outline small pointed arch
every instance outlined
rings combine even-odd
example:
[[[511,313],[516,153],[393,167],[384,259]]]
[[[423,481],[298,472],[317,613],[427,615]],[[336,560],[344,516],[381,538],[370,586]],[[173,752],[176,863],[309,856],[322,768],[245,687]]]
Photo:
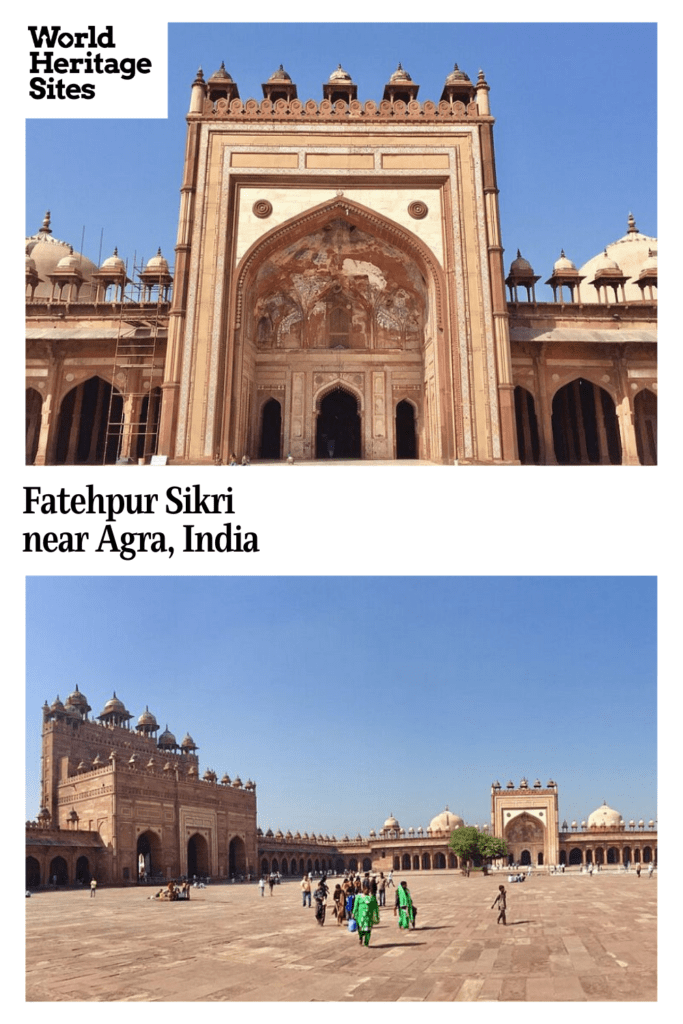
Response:
[[[39,441],[43,400],[41,394],[35,388],[29,387],[26,391],[26,465],[33,465],[37,454]]]
[[[395,445],[396,459],[418,459],[418,442],[417,433],[418,411],[416,403],[408,397],[403,397],[396,403],[395,414]]]
[[[657,395],[647,387],[637,393],[634,400],[634,419],[638,456],[641,465],[657,465]]]
[[[317,411],[316,432],[316,459],[336,458],[351,459],[361,457],[361,407],[360,396],[345,382],[337,382],[322,389],[315,398],[315,406]]]
[[[538,465],[540,461],[540,441],[538,423],[536,413],[534,397],[528,390],[520,386],[516,386],[514,390],[515,412],[519,458],[521,463]]]
[[[98,464],[116,462],[122,430],[123,412],[123,401],[120,393],[109,381],[95,375],[73,387],[63,396],[60,406],[57,425],[55,462],[59,464]]]
[[[282,455],[282,409],[280,401],[269,395],[264,400],[259,414],[260,432],[259,459],[280,459]]]

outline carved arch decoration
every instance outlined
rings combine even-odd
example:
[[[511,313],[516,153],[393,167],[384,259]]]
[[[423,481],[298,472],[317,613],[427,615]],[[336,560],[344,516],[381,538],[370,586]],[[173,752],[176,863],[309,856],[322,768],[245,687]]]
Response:
[[[237,274],[234,323],[236,329],[242,327],[245,295],[261,264],[279,249],[322,228],[334,218],[342,219],[351,225],[366,231],[374,237],[389,244],[404,253],[417,265],[429,289],[428,280],[434,286],[434,324],[439,331],[443,328],[443,299],[445,292],[442,270],[430,249],[411,231],[355,201],[342,196],[326,202],[285,222],[258,239],[242,257]]]

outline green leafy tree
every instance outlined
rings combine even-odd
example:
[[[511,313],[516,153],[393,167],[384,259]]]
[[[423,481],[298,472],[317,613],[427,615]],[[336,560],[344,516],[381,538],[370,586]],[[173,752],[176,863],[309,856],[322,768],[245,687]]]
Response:
[[[464,826],[453,831],[449,841],[449,846],[461,861],[473,861],[476,857],[487,861],[507,854],[506,841],[480,831],[475,826]]]

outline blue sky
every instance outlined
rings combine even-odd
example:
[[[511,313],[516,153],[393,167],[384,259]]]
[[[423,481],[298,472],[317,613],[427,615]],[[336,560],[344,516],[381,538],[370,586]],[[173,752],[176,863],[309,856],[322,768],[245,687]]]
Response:
[[[27,234],[35,233],[49,207],[55,236],[72,244],[96,261],[110,255],[115,245],[129,262],[152,256],[158,247],[173,261],[190,85],[200,64],[207,78],[224,60],[243,97],[262,97],[261,85],[282,62],[297,84],[300,99],[322,98],[322,84],[340,62],[352,75],[362,99],[381,99],[383,86],[400,61],[420,87],[419,99],[439,99],[445,78],[456,61],[474,80],[482,67],[490,86],[491,110],[496,119],[495,139],[506,272],[519,247],[541,278],[536,297],[550,299],[552,293],[545,283],[562,248],[578,266],[626,233],[629,211],[644,234],[657,235],[656,212],[656,25],[650,24],[589,23],[311,24],[203,24],[169,26],[169,120],[111,121],[32,120],[27,122]]]
[[[34,818],[39,808],[41,706],[80,687],[97,716],[114,690],[136,719],[147,706],[180,740],[188,730],[198,745],[201,767],[256,780],[259,826],[340,835],[377,830],[391,812],[406,827],[426,826],[446,805],[474,825],[489,820],[491,781],[556,780],[562,817],[580,820],[605,801],[628,818],[656,818],[656,586],[653,578],[630,577],[28,577],[27,588],[27,817]]]

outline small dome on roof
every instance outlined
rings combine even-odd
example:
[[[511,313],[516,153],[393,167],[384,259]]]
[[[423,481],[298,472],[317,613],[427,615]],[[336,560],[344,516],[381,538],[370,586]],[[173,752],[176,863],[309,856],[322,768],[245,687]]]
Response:
[[[383,828],[385,830],[398,830],[400,827],[398,820],[391,814],[384,823]]]
[[[148,271],[152,270],[155,271],[164,271],[168,272],[169,268],[167,260],[163,256],[159,246],[156,256],[152,257],[148,262],[145,269]]]
[[[451,84],[459,82],[471,82],[466,72],[460,70],[456,62],[454,66],[454,70],[446,77],[446,84]]]
[[[650,250],[648,257],[642,265],[641,274],[647,271],[656,271],[658,267],[657,260],[657,253]]]
[[[269,77],[268,81],[272,82],[275,81],[285,81],[290,82],[292,81],[291,77],[284,69],[282,63],[277,70]]]
[[[194,741],[189,733],[186,733],[181,743],[181,749],[185,750],[192,749],[197,749]]]
[[[397,69],[390,77],[390,82],[394,83],[397,82],[411,82],[412,80],[410,75],[402,66],[400,62],[399,63]]]
[[[74,692],[70,694],[65,702],[67,706],[76,707],[79,711],[86,712],[91,710],[86,697],[79,691],[78,686],[76,686]]]
[[[167,725],[165,729],[158,738],[158,746],[161,748],[177,747],[176,737],[168,729]]]
[[[85,282],[90,282],[92,275],[98,268],[94,263],[79,253],[74,253],[72,245],[53,237],[50,225],[50,211],[45,214],[41,228],[33,235],[26,238],[26,250],[33,263],[30,269],[35,270],[39,277],[39,282],[34,293],[36,297],[49,297],[52,293],[52,284],[49,277],[57,268],[66,269],[61,264],[62,260],[75,256],[80,274]],[[85,302],[90,296],[89,286],[87,283],[80,288],[80,299]]]
[[[620,272],[620,268],[617,262],[609,257],[606,248],[603,253],[597,260],[594,269],[595,272],[605,270],[615,270]]]
[[[230,74],[226,70],[224,62],[222,62],[220,68],[211,76],[211,80],[221,79],[232,82],[233,80]]]
[[[574,263],[565,256],[564,250],[561,250],[560,258],[553,264],[553,272],[560,272],[569,270],[576,271],[576,267]]]
[[[351,78],[350,74],[344,70],[340,63],[336,70],[332,72],[329,78],[328,82],[342,81],[346,81],[350,82]]]
[[[99,717],[102,718],[111,715],[118,715],[131,717],[122,701],[116,697],[116,693],[114,691],[112,698],[108,701]]]
[[[510,274],[533,274],[533,269],[529,261],[523,258],[519,249],[517,251],[517,257],[512,262],[510,266]]]
[[[613,828],[619,826],[622,819],[621,813],[611,808],[603,801],[603,805],[590,814],[588,820],[588,827],[604,826]]]
[[[109,270],[116,269],[125,269],[124,261],[119,256],[117,247],[115,247],[112,255],[103,261],[101,269],[105,269]]]
[[[25,266],[27,271],[31,270],[32,271],[36,271],[36,264],[34,259],[29,255],[28,251],[26,251],[25,262]]]
[[[56,269],[61,270],[79,267],[81,261],[79,255],[74,253],[73,247],[69,246],[69,253],[61,258],[58,262]]]
[[[158,728],[158,724],[154,715],[149,710],[147,705],[145,711],[140,716],[137,723],[137,728],[144,727],[148,729],[155,730]]]

